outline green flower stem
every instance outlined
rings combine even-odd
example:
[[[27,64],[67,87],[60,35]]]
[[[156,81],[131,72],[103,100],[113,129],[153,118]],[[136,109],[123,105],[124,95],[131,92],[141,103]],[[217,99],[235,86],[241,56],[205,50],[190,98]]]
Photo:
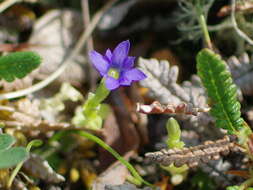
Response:
[[[126,166],[133,176],[135,178],[135,182],[137,182],[139,184],[144,183],[144,184],[149,186],[153,186],[142,178],[131,164],[122,157],[113,149],[103,141],[99,138],[87,132],[83,131],[71,131],[74,133],[79,134],[79,135],[84,137],[92,141],[97,143],[98,144],[103,148],[109,152],[118,160],[124,165]]]
[[[244,182],[239,186],[239,190],[245,190],[249,187],[253,185],[253,178],[251,178],[249,179]]]
[[[8,181],[7,186],[8,190],[10,188],[15,177],[21,168],[24,162],[25,161],[23,161],[19,163],[13,171]],[[36,147],[41,145],[42,143],[42,141],[40,140],[31,140],[33,141],[29,142],[26,148],[26,151],[29,152],[30,152],[30,151],[32,147],[32,146],[36,146]]]
[[[105,83],[106,78],[104,77],[101,81],[95,93],[96,94],[90,93],[89,92],[88,98],[85,103],[83,107],[83,115],[85,118],[85,125],[92,127],[92,126],[96,128],[100,128],[102,124],[102,119],[100,114],[99,116],[99,112],[101,109],[101,104],[104,99],[109,95],[110,91],[106,86]],[[115,69],[111,68],[108,72],[108,76],[118,79],[119,77],[119,72]]]
[[[95,94],[88,95],[93,97],[88,97],[88,99],[84,105],[84,114],[88,119],[92,114],[93,116],[94,111],[96,111],[100,103],[109,95],[110,91],[110,90],[107,89],[105,85],[105,78],[103,78],[100,83],[97,89],[96,90]]]
[[[105,76],[101,81],[95,93],[92,97],[88,98],[87,103],[86,101],[85,106],[84,115],[85,113],[88,117],[94,110],[96,110],[100,103],[109,95],[110,91],[106,86],[105,83]],[[117,70],[113,69],[111,69],[108,71],[108,75],[116,79],[120,78],[119,77],[119,74]]]
[[[143,183],[131,175],[128,176],[127,177],[127,181],[131,183],[137,185],[135,186],[139,186]]]

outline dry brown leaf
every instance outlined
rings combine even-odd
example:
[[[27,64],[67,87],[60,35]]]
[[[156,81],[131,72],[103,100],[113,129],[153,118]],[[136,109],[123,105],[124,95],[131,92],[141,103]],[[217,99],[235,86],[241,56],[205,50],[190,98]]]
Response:
[[[14,90],[24,89],[32,85],[34,76],[38,74],[38,71],[36,70],[34,71],[22,79],[17,79],[10,83],[3,80],[0,81],[0,87],[3,88],[4,93],[5,92],[16,91]]]
[[[69,10],[52,10],[47,13],[35,22],[33,32],[29,40],[29,44],[36,44],[36,46],[32,46],[26,49],[28,50],[35,51],[43,57],[43,61],[39,69],[39,75],[35,76],[37,78],[42,79],[46,77],[57,69],[68,54],[71,47],[76,41],[82,29],[81,26],[82,26],[81,15],[75,11]],[[84,62],[83,57],[77,57],[76,59],[58,79],[58,81],[67,81],[76,84],[80,83],[84,81],[84,71],[82,67],[78,62],[79,61]]]
[[[250,1],[246,1],[242,3],[237,3],[235,9],[236,12],[246,12],[250,13],[253,12],[253,3]],[[222,7],[217,14],[217,16],[222,17],[229,15],[231,13],[232,9],[230,5],[226,5]]]
[[[65,181],[64,177],[56,173],[50,166],[47,161],[42,159],[42,158],[35,154],[31,154],[29,159],[24,163],[23,167],[26,171],[26,172],[34,177],[44,180],[45,182],[52,183],[59,183]]]
[[[101,174],[98,177],[93,184],[92,190],[105,190],[105,186],[108,185],[119,185],[124,183],[129,173],[128,169],[118,161],[117,161],[108,168]],[[125,158],[127,159],[133,155],[134,153],[133,151],[126,153]]]
[[[117,185],[107,185],[105,186],[105,190],[152,190],[152,188],[148,187],[141,188],[137,188],[135,185],[128,183],[123,183],[125,184]]]
[[[199,112],[208,112],[209,110],[208,108],[204,109],[205,108],[194,108],[192,104],[190,103],[187,104],[183,102],[177,105],[173,104],[161,105],[157,100],[150,105],[146,105],[138,103],[137,102],[137,107],[136,111],[141,113],[150,114],[178,114],[195,115],[195,117],[198,113]]]
[[[226,172],[227,174],[239,176],[247,179],[250,178],[250,174],[249,171],[245,171],[235,170],[230,170]]]

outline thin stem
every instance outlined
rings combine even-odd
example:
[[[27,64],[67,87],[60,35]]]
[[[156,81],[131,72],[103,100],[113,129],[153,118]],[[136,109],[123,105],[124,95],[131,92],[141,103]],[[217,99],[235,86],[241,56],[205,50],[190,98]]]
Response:
[[[231,2],[231,20],[234,28],[238,35],[246,41],[251,45],[253,45],[253,40],[249,37],[241,30],[239,29],[235,18],[235,6],[236,2],[237,1],[233,0]]]
[[[82,6],[83,22],[85,28],[89,25],[90,21],[89,1],[90,0],[82,0],[81,3]],[[89,80],[91,91],[95,90],[96,84],[96,74],[94,69],[91,64],[88,64],[88,70],[87,74],[89,75]],[[87,53],[88,55],[88,52],[94,49],[93,41],[92,36],[90,36],[87,41],[86,45]]]
[[[109,152],[118,160],[124,165],[126,166],[136,180],[140,182],[139,184],[143,183],[149,186],[154,186],[144,180],[138,173],[132,165],[122,157],[113,149],[103,141],[99,138],[91,134],[84,131],[72,131],[75,133],[79,134],[79,135],[84,137],[92,141],[97,143],[98,144],[103,148]]]
[[[199,18],[199,23],[203,32],[205,41],[208,48],[211,49],[212,49],[212,45],[208,30],[206,23],[205,18],[203,14],[201,14]]]
[[[202,30],[204,37],[204,39],[208,48],[211,49],[213,49],[212,46],[211,40],[209,34],[208,29],[204,15],[202,10],[202,6],[200,0],[197,0],[196,3],[196,11],[198,15],[199,19],[198,17],[199,24]]]
[[[14,4],[21,1],[22,0],[7,0],[3,1],[0,5],[0,13],[1,13],[8,8]]]
[[[68,131],[61,131],[55,134],[50,140],[50,142],[52,142],[60,139],[65,135],[66,135],[70,133],[75,133],[88,139],[96,143],[109,152],[118,160],[124,165],[126,166],[133,176],[134,178],[135,176],[135,183],[138,184],[144,183],[144,184],[149,186],[153,188],[155,188],[154,186],[146,181],[142,178],[131,164],[122,157],[112,148],[108,145],[101,139],[90,133],[84,131],[70,130]]]
[[[40,90],[48,85],[61,75],[69,64],[70,64],[74,57],[80,52],[82,48],[84,43],[88,40],[89,37],[104,14],[117,0],[111,0],[99,11],[95,14],[91,22],[87,28],[81,35],[81,36],[78,41],[73,50],[68,57],[64,60],[63,61],[60,67],[52,74],[49,77],[42,81],[28,88],[21,90],[13,92],[8,93],[0,94],[0,100],[6,99],[10,99],[19,97],[27,95],[37,91]]]
[[[96,110],[98,105],[109,95],[110,91],[110,90],[107,89],[105,85],[105,79],[103,78],[100,83],[100,84],[95,93],[94,96],[87,100],[87,101],[84,106],[84,112],[87,117],[89,117],[90,113],[91,115],[93,111]]]
[[[245,190],[249,187],[253,185],[253,178],[251,178],[249,179],[244,182],[239,186],[239,190]]]
[[[15,178],[15,177],[21,168],[24,162],[25,161],[23,161],[19,163],[13,171],[8,181],[7,186],[8,190],[11,187],[12,183]],[[42,141],[38,140],[34,140],[30,142],[29,142],[26,148],[26,151],[29,153],[33,145],[34,146],[40,146],[42,143]]]

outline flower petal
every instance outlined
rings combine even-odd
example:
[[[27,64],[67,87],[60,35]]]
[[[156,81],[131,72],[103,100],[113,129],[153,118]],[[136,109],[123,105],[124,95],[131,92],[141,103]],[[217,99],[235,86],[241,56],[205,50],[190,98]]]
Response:
[[[120,85],[118,80],[112,77],[108,76],[107,78],[106,76],[105,86],[106,84],[107,89],[112,90],[113,90],[119,87],[119,85]]]
[[[119,80],[120,85],[126,86],[130,86],[132,81],[131,79],[128,79],[125,72],[121,72],[121,74]]]
[[[102,55],[95,51],[90,51],[89,54],[89,58],[92,63],[97,70],[99,71],[102,76],[104,76],[107,72],[109,68],[109,64],[104,58]]]
[[[124,73],[124,78],[125,76],[128,80],[135,81],[139,81],[145,79],[147,77],[143,72],[138,69],[134,68],[134,69],[129,70]]]
[[[123,70],[130,69],[134,66],[135,57],[129,56],[124,60],[124,62],[122,68]]]
[[[113,67],[120,68],[121,68],[125,59],[127,58],[130,46],[130,44],[129,40],[125,41],[124,41],[117,45],[118,46],[114,49],[112,57],[112,61]]]
[[[108,60],[109,61],[111,62],[112,57],[112,53],[110,49],[107,49],[105,55],[105,56]]]

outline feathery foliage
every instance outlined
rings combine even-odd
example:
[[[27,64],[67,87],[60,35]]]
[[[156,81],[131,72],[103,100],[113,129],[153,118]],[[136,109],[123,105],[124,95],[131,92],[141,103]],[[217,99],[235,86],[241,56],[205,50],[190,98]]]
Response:
[[[15,78],[22,78],[35,69],[39,66],[41,62],[41,58],[37,53],[31,52],[14,52],[16,53],[11,53],[7,55],[0,57],[0,79],[4,79],[8,82],[12,82]]]
[[[220,56],[211,51],[212,50],[204,49],[197,54],[197,66],[198,74],[201,79],[203,84],[207,91],[208,96],[210,99],[211,110],[211,114],[216,120],[216,125],[221,128],[226,129],[231,134],[236,134],[242,128],[244,121],[241,117],[240,104],[237,100],[237,87],[233,83],[230,72],[226,69],[226,64],[220,57]]]

